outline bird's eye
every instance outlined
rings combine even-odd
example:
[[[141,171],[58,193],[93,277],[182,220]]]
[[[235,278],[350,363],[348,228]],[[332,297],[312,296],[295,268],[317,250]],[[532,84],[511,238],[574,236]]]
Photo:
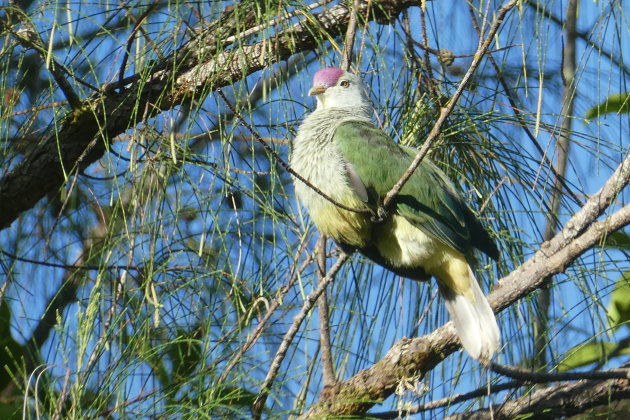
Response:
[[[343,80],[340,82],[340,86],[345,87],[343,88],[347,88],[350,84],[351,83],[347,80]]]

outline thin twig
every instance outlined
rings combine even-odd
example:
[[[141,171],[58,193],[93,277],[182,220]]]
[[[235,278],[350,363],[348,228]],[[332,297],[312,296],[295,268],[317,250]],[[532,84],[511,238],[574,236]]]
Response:
[[[346,33],[344,44],[344,48],[340,67],[344,70],[349,71],[353,56],[353,48],[356,34],[357,26],[357,20],[359,5],[359,0],[354,0],[352,12],[350,13],[350,17]]]
[[[274,314],[286,296],[288,292],[292,287],[296,278],[294,275],[287,284],[279,290],[277,297],[273,300],[262,319],[260,319],[255,330],[249,335],[247,340],[238,350],[238,351],[223,370],[221,375],[216,383],[219,384],[223,384],[227,379],[229,374],[238,363],[242,357],[258,340],[261,336],[263,331],[272,315]],[[213,364],[206,369],[208,371],[212,371],[216,370],[216,364]]]
[[[275,298],[269,306],[265,314],[262,319],[260,319],[256,328],[249,336],[247,340],[238,350],[238,351],[227,366],[223,371],[217,383],[221,384],[226,381],[231,370],[235,367],[242,357],[258,340],[272,315],[273,315],[284,300],[285,296],[292,287],[298,276],[293,272],[292,272],[286,285],[279,290]],[[305,245],[306,241],[303,241],[300,245],[296,253],[295,262],[298,259]],[[208,367],[207,371],[214,371],[216,368],[216,364],[213,364]]]
[[[470,392],[459,394],[422,404],[417,405],[406,409],[389,411],[377,413],[370,413],[370,418],[386,419],[403,417],[418,413],[452,405],[461,402],[481,397],[511,389],[517,388],[523,385],[523,381],[517,380],[501,384],[493,385],[489,387],[484,386]]]
[[[630,68],[625,65],[623,61],[618,58],[611,52],[605,49],[603,46],[596,43],[591,39],[589,32],[580,31],[576,31],[576,36],[583,40],[585,43],[600,55],[607,58],[610,62],[616,66],[627,75],[630,74]],[[524,0],[524,4],[535,10],[535,14],[540,14],[561,27],[565,25],[564,21],[550,12],[545,4],[532,0]]]
[[[426,155],[433,142],[441,133],[442,128],[446,120],[451,113],[469,82],[473,74],[479,66],[506,15],[516,4],[518,0],[512,0],[499,9],[495,21],[490,30],[486,38],[477,51],[468,70],[462,79],[456,91],[451,99],[445,107],[441,108],[439,117],[427,137],[422,147],[409,167],[400,179],[385,196],[382,206],[378,210],[380,220],[384,218],[390,206]]]
[[[124,75],[127,65],[128,58],[129,58],[134,39],[137,32],[142,29],[142,25],[157,6],[159,4],[159,0],[154,0],[154,2],[148,6],[144,13],[138,18],[134,16],[125,3],[121,2],[121,7],[125,9],[129,18],[134,21],[134,26],[127,39],[126,45],[121,65],[119,71],[119,89],[123,91],[124,83]],[[148,42],[152,43],[151,39],[145,35]],[[155,51],[159,53],[159,49],[153,45]]]
[[[270,146],[264,140],[240,114],[234,107],[223,92],[221,88],[217,88],[217,91],[232,112],[241,122],[241,123],[275,160],[280,165],[289,173],[302,182],[322,197],[336,206],[342,209],[356,213],[374,215],[371,209],[358,209],[341,204],[326,194],[320,189],[311,183],[301,175],[291,168],[287,162],[283,160],[275,150]]]
[[[68,105],[68,101],[57,101],[51,103],[33,107],[15,112],[8,116],[12,118],[21,115],[38,112],[42,110],[47,109]],[[11,138],[10,141],[14,141]]]
[[[556,176],[549,200],[549,211],[546,215],[546,223],[543,238],[546,242],[554,236],[558,225],[558,215],[563,197],[562,190],[563,183],[566,172],[570,147],[570,135],[572,128],[572,118],[576,88],[574,78],[576,70],[576,31],[578,0],[568,0],[565,24],[565,31],[561,69],[562,79],[564,87],[561,99],[561,110],[558,117],[562,122],[556,142],[556,153],[557,159],[555,169]],[[535,368],[541,368],[547,365],[547,353],[549,345],[548,328],[549,311],[551,306],[551,287],[553,283],[553,277],[549,276],[546,280],[546,285],[536,297],[538,315],[535,320],[534,335],[534,354],[533,363]]]
[[[55,263],[43,260],[36,260],[18,256],[4,250],[0,250],[0,252],[11,259],[18,261],[47,267],[78,270],[88,271],[111,270],[120,270],[143,271],[142,267],[135,266],[117,265],[104,266],[96,265],[79,265]]]
[[[280,345],[272,362],[266,377],[254,402],[252,409],[253,419],[259,419],[264,408],[267,397],[280,368],[281,364],[284,359],[289,348],[302,323],[317,301],[319,297],[330,283],[333,281],[337,273],[350,256],[344,253],[339,256],[337,261],[331,268],[324,279],[320,282],[316,288],[305,300],[301,310],[295,317],[291,326],[285,335]]]
[[[228,37],[221,41],[224,46],[229,45],[259,32],[265,29],[267,29],[289,20],[297,16],[305,15],[307,11],[312,11],[333,1],[334,0],[320,0],[311,4],[310,4],[304,8],[299,8],[294,11],[273,19],[265,23],[257,25],[239,33]]]
[[[424,48],[424,59],[425,69],[427,77],[427,87],[430,94],[434,97],[438,97],[438,91],[435,85],[435,80],[432,69],[429,54],[430,53],[429,48]],[[427,32],[426,17],[426,0],[421,1],[420,10],[421,27],[422,39],[423,44],[428,47],[429,43]]]
[[[423,44],[424,43],[419,42],[414,39],[409,39],[410,43],[416,46],[424,51],[428,51],[429,53],[434,55],[439,58],[441,54],[445,51],[452,52],[449,50],[439,49],[435,49]],[[523,44],[512,44],[494,49],[489,49],[487,54],[495,53],[508,50],[518,46],[522,48]],[[473,53],[471,54],[453,54],[450,56],[454,59],[465,58],[474,58],[475,54]],[[405,29],[406,35],[410,35],[409,29]]]
[[[336,383],[336,378],[332,354],[332,348],[330,338],[330,328],[329,309],[326,289],[324,289],[318,300],[318,309],[320,329],[320,341],[322,368],[323,374],[324,386],[329,386]],[[326,276],[326,236],[321,233],[316,246],[317,264],[317,275],[318,283],[322,282]]]
[[[510,104],[511,109],[519,122],[521,127],[536,149],[541,156],[547,168],[551,171],[553,175],[562,185],[565,190],[578,206],[583,206],[582,200],[576,195],[568,184],[564,176],[562,176],[556,171],[555,167],[546,154],[543,148],[527,126],[527,124],[517,104],[513,94],[504,77],[499,66],[494,58],[493,54],[501,50],[503,48],[499,49],[488,51],[487,56]],[[482,36],[481,31],[476,18],[471,4],[468,3],[469,12],[473,26],[480,38]]]
[[[47,65],[47,69],[51,74],[66,98],[72,109],[81,109],[82,103],[79,97],[74,91],[70,84],[59,70],[61,67],[52,56],[52,51],[48,51],[45,46],[44,42],[33,23],[22,9],[19,3],[15,0],[9,0],[9,3],[13,9],[17,11],[18,18],[24,27],[22,31],[15,32],[11,31],[18,41],[25,47],[34,49],[38,52],[40,57]],[[54,33],[55,24],[53,22],[53,28],[50,32]],[[50,42],[53,42],[51,37]]]
[[[503,365],[491,362],[490,369],[494,372],[520,381],[532,383],[543,383],[564,381],[587,380],[626,379],[630,379],[630,369],[619,369],[604,371],[576,372],[565,372],[555,373],[530,371],[512,366]]]

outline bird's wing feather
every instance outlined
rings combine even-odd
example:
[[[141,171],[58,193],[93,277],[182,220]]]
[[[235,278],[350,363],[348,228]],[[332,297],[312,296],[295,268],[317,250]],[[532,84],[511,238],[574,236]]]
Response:
[[[396,212],[414,225],[444,242],[464,254],[468,253],[472,247],[476,247],[495,259],[498,255],[495,244],[462,200],[447,177],[428,159],[425,158],[396,198]],[[368,203],[375,207],[409,167],[415,155],[413,149],[401,147],[391,140],[384,132],[368,122],[350,121],[341,124],[334,133],[333,140],[354,174],[349,174],[349,179],[357,175],[369,198]],[[358,187],[357,195],[362,197],[362,191]]]
[[[359,197],[362,201],[366,203],[369,201],[369,197],[366,188],[361,179],[359,175],[353,165],[349,162],[345,160],[345,165],[348,177],[351,185],[354,191]]]

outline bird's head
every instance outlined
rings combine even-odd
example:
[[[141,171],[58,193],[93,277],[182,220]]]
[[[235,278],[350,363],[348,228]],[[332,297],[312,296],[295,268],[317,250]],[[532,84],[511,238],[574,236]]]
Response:
[[[334,108],[355,109],[369,114],[371,107],[370,101],[367,97],[360,77],[338,68],[328,67],[320,70],[314,75],[313,82],[313,87],[309,90],[308,94],[317,98],[317,109],[327,109]]]

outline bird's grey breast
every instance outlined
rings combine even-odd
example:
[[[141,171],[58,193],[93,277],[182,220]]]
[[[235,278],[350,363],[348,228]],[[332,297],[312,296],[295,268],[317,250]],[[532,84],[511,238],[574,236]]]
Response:
[[[342,193],[344,188],[347,184],[345,170],[344,160],[337,147],[332,140],[335,130],[338,125],[338,120],[326,112],[316,111],[305,119],[299,128],[298,133],[294,141],[291,163],[292,168],[311,183],[328,195],[333,195],[337,196]],[[296,193],[303,203],[308,207],[323,199],[315,190],[296,179],[295,185]]]
[[[353,183],[360,183],[360,180],[354,182],[350,173],[349,163],[345,160],[334,140],[335,129],[345,120],[339,114],[335,115],[325,110],[317,110],[303,121],[294,142],[291,163],[293,169],[317,188],[337,203],[354,208],[364,208],[367,195],[364,188],[362,194]],[[363,214],[346,211],[325,199],[319,192],[296,178],[294,182],[296,195],[307,209],[314,222],[323,233],[341,242],[360,247],[365,245],[370,236],[370,221]]]

